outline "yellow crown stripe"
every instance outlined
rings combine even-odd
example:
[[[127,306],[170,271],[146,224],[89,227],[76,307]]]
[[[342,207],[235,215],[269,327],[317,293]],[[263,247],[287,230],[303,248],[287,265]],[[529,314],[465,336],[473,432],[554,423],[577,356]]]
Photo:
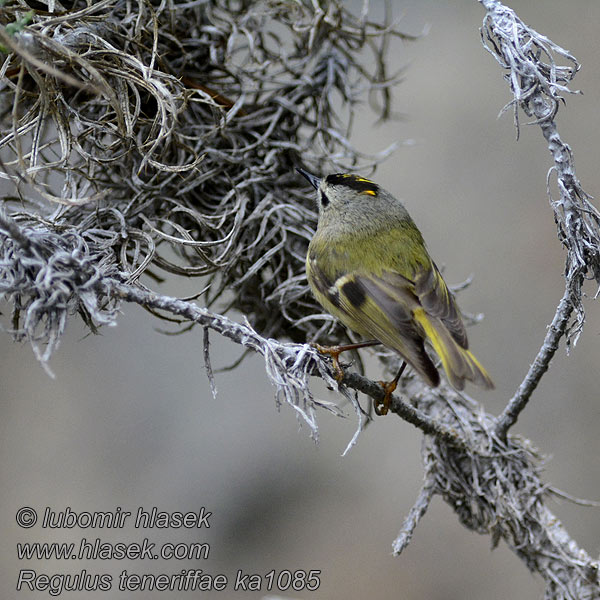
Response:
[[[352,179],[359,182],[363,182],[371,184],[375,184],[374,183],[373,181],[363,177],[353,174],[344,174],[340,177],[345,178]]]

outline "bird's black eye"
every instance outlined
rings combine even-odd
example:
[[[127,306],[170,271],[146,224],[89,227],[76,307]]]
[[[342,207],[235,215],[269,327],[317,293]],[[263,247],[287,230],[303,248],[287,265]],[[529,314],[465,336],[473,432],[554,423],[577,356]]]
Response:
[[[320,194],[320,202],[322,207],[324,208],[328,206],[330,202],[326,195],[325,195],[323,191],[321,191]]]

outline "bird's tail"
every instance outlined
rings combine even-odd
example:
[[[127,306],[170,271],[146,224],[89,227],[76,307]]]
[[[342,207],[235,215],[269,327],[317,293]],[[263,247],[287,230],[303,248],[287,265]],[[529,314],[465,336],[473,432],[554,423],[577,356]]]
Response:
[[[461,347],[439,319],[430,317],[423,308],[419,308],[413,312],[416,321],[420,324],[433,348],[442,361],[442,365],[450,383],[455,389],[460,390],[464,389],[465,379],[486,389],[494,389],[494,384],[485,369],[468,349]]]

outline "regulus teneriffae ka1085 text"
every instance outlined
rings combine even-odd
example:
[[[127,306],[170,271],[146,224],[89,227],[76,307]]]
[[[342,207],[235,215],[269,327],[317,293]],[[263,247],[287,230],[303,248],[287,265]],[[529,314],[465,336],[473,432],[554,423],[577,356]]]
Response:
[[[422,236],[402,203],[388,192],[370,180],[351,174],[331,174],[321,179],[301,169],[296,169],[316,188],[319,215],[317,230],[309,245],[306,264],[308,282],[318,302],[331,314],[356,333],[372,340],[364,345],[379,343],[395,351],[433,388],[440,383],[440,375],[424,347],[427,342],[439,357],[450,384],[458,390],[463,390],[465,379],[490,390],[494,386],[488,374],[468,348],[467,336],[459,309],[439,270],[429,255]],[[362,346],[362,344],[332,348],[336,369],[339,351]],[[394,389],[402,371],[403,366],[387,396]]]

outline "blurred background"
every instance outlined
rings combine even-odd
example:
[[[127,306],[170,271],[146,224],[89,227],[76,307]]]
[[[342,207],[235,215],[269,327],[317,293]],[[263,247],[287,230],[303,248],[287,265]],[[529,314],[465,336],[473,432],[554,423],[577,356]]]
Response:
[[[203,368],[201,331],[170,337],[158,332],[160,324],[137,306],[124,305],[118,325],[92,337],[75,318],[50,364],[56,376],[52,380],[38,364],[29,346],[13,343],[7,334],[0,336],[0,502],[2,506],[0,576],[3,597],[13,597],[20,567],[47,573],[137,573],[177,573],[191,567],[234,579],[238,568],[248,573],[321,569],[321,585],[317,591],[281,592],[279,596],[298,599],[399,598],[403,600],[541,598],[544,586],[503,543],[492,552],[489,538],[466,531],[441,499],[436,498],[403,556],[394,559],[390,547],[421,486],[420,432],[394,416],[375,420],[348,455],[340,457],[356,426],[350,408],[348,420],[320,414],[320,441],[316,445],[288,405],[278,410],[260,358],[252,355],[234,371],[215,375],[219,398],[213,400]],[[539,128],[524,125],[517,143],[511,114],[495,118],[511,96],[496,61],[482,48],[478,30],[485,12],[476,1],[396,0],[393,7],[406,33],[428,32],[416,43],[396,45],[394,68],[406,67],[404,81],[395,89],[395,108],[404,118],[378,125],[366,109],[353,138],[364,151],[377,151],[398,140],[400,147],[373,178],[404,200],[450,284],[474,275],[474,282],[458,299],[465,312],[485,312],[485,320],[469,331],[471,346],[497,383],[494,392],[469,391],[493,414],[498,414],[523,377],[540,346],[563,290],[564,253],[558,241],[546,191],[546,174],[552,162]],[[586,329],[569,358],[561,348],[515,430],[549,456],[544,480],[578,497],[600,500],[600,404],[596,377],[600,360],[600,307],[592,298],[596,290],[590,285]],[[574,151],[578,175],[585,190],[594,196],[600,188],[598,149],[600,77],[599,3],[592,0],[514,0],[509,4],[525,22],[571,52],[583,65],[572,86],[585,94],[569,97],[557,116],[560,133]],[[210,529],[122,530],[19,530],[15,512],[25,504],[38,510],[112,511],[118,507],[135,513],[139,506],[167,511],[211,510]],[[210,558],[199,561],[18,561],[15,543],[26,541],[78,541],[83,537],[106,541],[209,542]],[[562,502],[551,506],[578,543],[595,557],[600,549],[600,510]],[[211,339],[213,368],[227,366],[239,356],[240,348],[213,334]],[[163,293],[183,295],[198,291],[199,281],[165,283]],[[101,597],[124,600],[132,594],[113,590]],[[314,392],[329,400],[337,399],[315,381]],[[261,598],[270,594],[263,592],[238,592],[236,597]],[[203,598],[229,598],[230,592],[202,593]],[[367,365],[373,379],[381,377],[376,363]],[[373,3],[374,19],[384,3]],[[23,591],[18,598],[41,597]],[[159,596],[179,599],[183,592]]]

